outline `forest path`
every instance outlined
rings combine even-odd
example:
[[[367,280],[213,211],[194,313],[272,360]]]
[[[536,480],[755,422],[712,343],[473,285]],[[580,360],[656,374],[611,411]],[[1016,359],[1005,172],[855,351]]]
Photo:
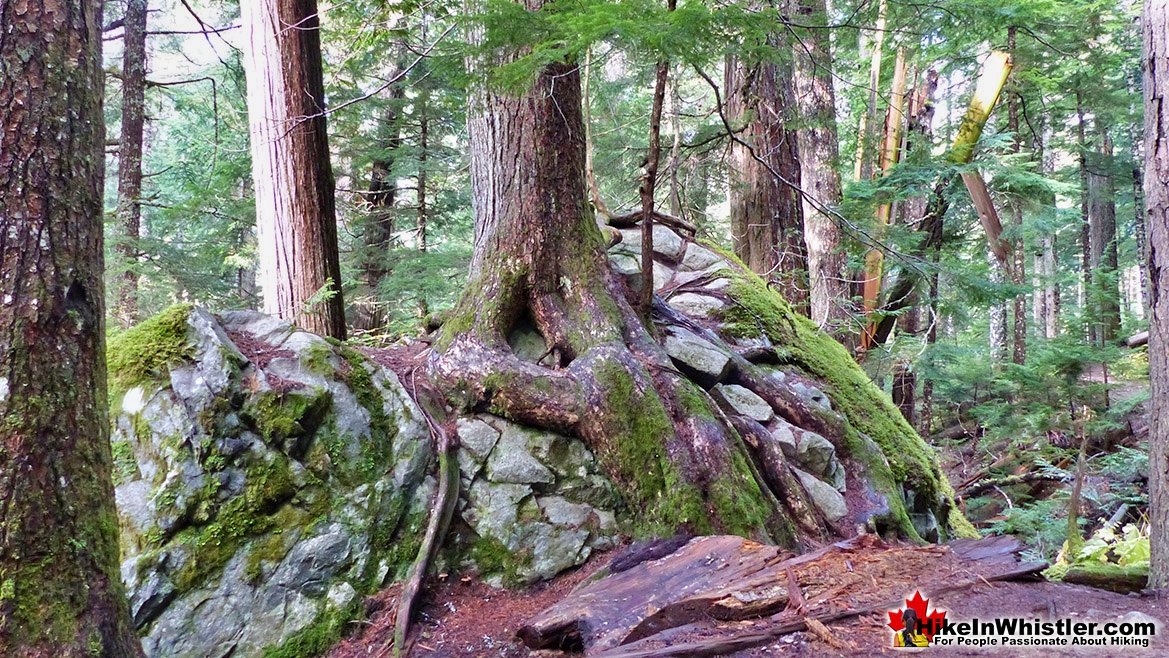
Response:
[[[1018,564],[1003,559],[1007,538],[989,538],[967,546],[964,553],[932,546],[883,545],[866,542],[828,560],[853,578],[828,577],[829,597],[814,595],[815,585],[806,588],[809,615],[863,609],[869,612],[826,624],[827,632],[798,631],[781,634],[752,648],[718,654],[679,654],[675,655],[722,655],[746,658],[770,656],[866,656],[905,653],[894,649],[887,610],[871,601],[894,601],[911,596],[918,586],[932,609],[946,610],[953,620],[1011,617],[1098,621],[1164,619],[1169,602],[1145,597],[1128,596],[1080,586],[1035,580],[998,582],[994,579],[1020,569]],[[515,636],[532,619],[547,615],[546,608],[562,605],[604,581],[593,578],[614,559],[629,552],[617,549],[549,582],[521,591],[497,590],[471,578],[444,577],[426,590],[411,656],[443,658],[543,658],[602,655],[626,649],[629,645],[601,654],[528,649]],[[655,649],[699,644],[714,638],[774,631],[793,617],[790,610],[764,619],[723,622],[699,622],[663,634],[660,641],[641,641],[638,648]],[[940,655],[1061,656],[1169,655],[1169,642],[1163,635],[1152,639],[1149,647],[937,648],[925,650]],[[335,648],[328,658],[379,657],[393,628],[393,611],[376,611],[363,631]],[[972,570],[971,550],[991,556],[990,562]],[[810,562],[818,573],[832,567],[821,559]],[[389,592],[379,600],[392,601],[396,593]],[[932,596],[947,586],[955,589]]]

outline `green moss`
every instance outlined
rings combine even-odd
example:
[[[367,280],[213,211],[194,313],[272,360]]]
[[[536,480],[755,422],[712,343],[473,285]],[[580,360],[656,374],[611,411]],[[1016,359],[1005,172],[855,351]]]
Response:
[[[277,530],[269,535],[253,543],[246,557],[244,571],[245,576],[249,582],[256,583],[261,579],[264,563],[277,563],[288,553],[283,533]]]
[[[117,486],[137,478],[139,474],[137,462],[132,444],[127,441],[112,441],[111,445],[113,460],[113,483]]]
[[[531,565],[531,556],[524,553],[516,553],[509,550],[505,544],[495,537],[481,536],[476,539],[468,551],[468,556],[484,576],[500,575],[504,585],[509,588],[521,585],[519,570]]]
[[[918,539],[903,505],[899,485],[904,484],[932,501],[942,496],[951,506],[948,531],[955,536],[970,536],[972,528],[953,507],[953,490],[937,464],[933,451],[904,419],[887,395],[875,387],[841,344],[819,329],[808,319],[794,312],[783,297],[767,287],[764,281],[744,268],[739,268],[731,274],[732,283],[729,293],[736,303],[727,308],[724,319],[728,333],[742,337],[757,337],[765,333],[775,344],[787,347],[789,362],[824,384],[835,408],[846,418],[845,441],[852,456],[865,463],[875,485],[882,489],[891,504],[890,520],[903,535]],[[864,439],[869,436],[880,449],[878,455]]]
[[[318,389],[307,393],[298,391],[288,392],[270,391],[258,392],[250,395],[242,410],[244,417],[249,420],[263,438],[270,443],[279,443],[288,438],[303,436],[315,430],[328,411],[332,401],[331,393],[324,389]]]
[[[312,373],[323,376],[331,376],[334,370],[331,360],[333,353],[330,344],[312,343],[303,353],[300,358],[301,365],[307,370]]]
[[[130,388],[164,377],[168,368],[193,357],[193,348],[188,335],[188,322],[193,306],[189,304],[179,304],[170,307],[151,318],[130,329],[111,336],[107,343],[107,358],[110,399],[115,402]]]
[[[344,637],[348,625],[360,615],[360,604],[356,601],[343,609],[330,609],[321,614],[312,624],[298,632],[280,645],[265,648],[262,654],[263,658],[313,658],[324,654]]]
[[[291,499],[296,493],[287,458],[281,457],[274,461],[253,466],[247,470],[245,489],[242,495],[230,500],[219,509],[208,511],[215,516],[207,525],[187,528],[176,537],[176,541],[187,544],[191,550],[191,557],[172,579],[179,593],[189,590],[220,571],[248,538],[278,528],[277,517],[272,515],[283,503]]]

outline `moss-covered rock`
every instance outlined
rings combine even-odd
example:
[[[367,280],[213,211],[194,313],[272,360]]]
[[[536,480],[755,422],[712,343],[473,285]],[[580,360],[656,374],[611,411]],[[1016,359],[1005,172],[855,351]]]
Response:
[[[148,656],[314,656],[329,646],[357,612],[358,597],[404,575],[418,552],[434,492],[432,443],[422,415],[393,374],[350,346],[332,343],[261,314],[237,312],[217,316],[192,307],[175,307],[123,334],[112,349],[127,348],[129,356],[111,352],[111,361],[120,364],[119,391],[112,415],[124,578],[131,597],[132,611]],[[470,568],[501,584],[521,584],[548,577],[585,560],[593,549],[611,546],[617,527],[613,509],[621,500],[579,440],[522,428],[490,415],[464,421],[493,434],[459,452],[468,469],[457,529],[445,558],[449,566]],[[514,500],[498,494],[505,486],[524,489]]]

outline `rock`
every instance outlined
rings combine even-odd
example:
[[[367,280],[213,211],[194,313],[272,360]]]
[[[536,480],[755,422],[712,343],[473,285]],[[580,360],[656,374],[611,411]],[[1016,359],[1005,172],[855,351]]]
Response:
[[[722,257],[712,250],[701,245],[695,242],[690,242],[687,246],[679,267],[680,271],[698,271],[705,270],[712,267],[724,267],[725,263]]]
[[[795,459],[806,471],[832,482],[832,476],[840,467],[835,448],[829,441],[819,434],[810,431],[802,430],[798,438],[798,448]]]
[[[523,323],[510,333],[508,337],[508,342],[516,356],[523,360],[534,363],[546,355],[547,347],[544,338],[530,325]]]
[[[551,483],[555,481],[555,476],[547,467],[529,453],[528,436],[517,426],[509,424],[504,430],[487,463],[487,478],[493,482],[501,483],[524,484]]]
[[[1117,618],[1118,622],[1138,623],[1153,624],[1160,631],[1163,627],[1163,622],[1158,618],[1139,611],[1131,611]]]
[[[723,380],[730,372],[732,363],[730,355],[719,348],[713,343],[689,331],[676,327],[671,327],[665,339],[665,350],[674,362],[684,373],[693,378],[702,386],[709,387]]]
[[[777,419],[777,427],[770,432],[771,436],[781,447],[784,457],[788,459],[795,459],[798,451],[795,434],[799,429],[782,419]]]
[[[553,524],[579,527],[585,525],[593,511],[590,506],[571,502],[560,496],[537,497],[537,502],[546,519]]]
[[[678,311],[697,318],[712,319],[718,317],[726,306],[726,302],[715,297],[694,293],[687,292],[673,296],[668,301],[669,305]]]
[[[711,391],[711,396],[718,402],[724,405],[737,414],[751,418],[761,423],[766,423],[774,416],[774,412],[767,402],[750,390],[738,385],[731,385],[721,384],[714,387]]]
[[[661,263],[655,261],[653,269],[653,283],[655,290],[661,290],[670,282],[674,275],[674,271],[669,267]]]
[[[814,407],[818,407],[825,410],[831,410],[832,406],[830,398],[821,390],[803,381],[796,379],[788,384],[789,388],[810,405]]]
[[[842,494],[833,487],[812,475],[800,469],[792,467],[792,472],[796,475],[812,503],[820,510],[829,521],[835,522],[847,516],[849,510]]]
[[[652,232],[653,236],[653,246],[654,252],[663,256],[673,262],[679,261],[682,257],[683,253],[686,249],[686,243],[678,234],[668,227],[661,224],[654,224]]]

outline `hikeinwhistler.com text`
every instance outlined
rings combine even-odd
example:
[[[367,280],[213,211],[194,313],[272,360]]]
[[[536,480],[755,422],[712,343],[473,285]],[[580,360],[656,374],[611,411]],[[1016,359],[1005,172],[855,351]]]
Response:
[[[1122,621],[1080,621],[1069,619],[1050,620],[1015,618],[1008,617],[989,620],[945,621],[939,622],[932,644],[938,646],[991,647],[1050,646],[1089,646],[1112,647],[1127,646],[1147,648],[1158,630],[1154,622]]]

